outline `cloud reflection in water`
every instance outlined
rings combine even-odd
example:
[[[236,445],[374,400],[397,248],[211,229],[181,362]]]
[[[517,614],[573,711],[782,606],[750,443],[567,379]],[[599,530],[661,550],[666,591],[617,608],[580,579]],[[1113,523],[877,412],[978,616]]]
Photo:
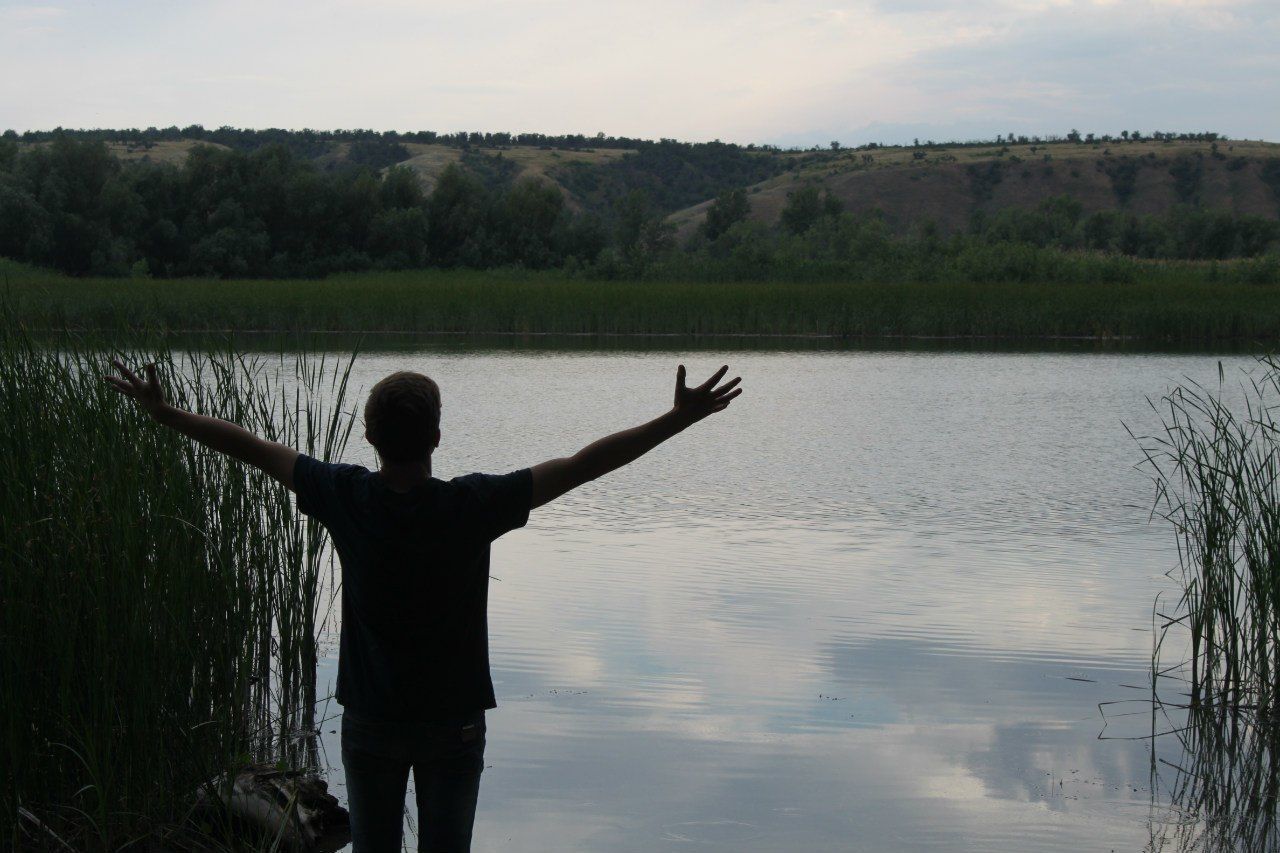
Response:
[[[685,355],[691,370],[728,360],[750,388],[730,416],[681,436],[649,458],[546,509],[495,548],[491,602],[492,654],[500,708],[491,714],[476,849],[974,850],[1139,849],[1149,841],[1149,754],[1143,741],[1100,740],[1099,702],[1131,697],[1148,676],[1150,604],[1174,558],[1169,532],[1147,524],[1148,484],[1132,470],[1137,453],[1120,424],[1149,416],[1144,400],[1180,377],[1216,374],[1211,356],[806,352]],[[393,368],[420,368],[441,381],[445,403],[439,475],[512,468],[568,452],[602,433],[648,418],[665,404],[674,356],[648,353],[453,353],[362,356],[356,380],[366,387]],[[337,736],[326,734],[328,755],[336,765]]]

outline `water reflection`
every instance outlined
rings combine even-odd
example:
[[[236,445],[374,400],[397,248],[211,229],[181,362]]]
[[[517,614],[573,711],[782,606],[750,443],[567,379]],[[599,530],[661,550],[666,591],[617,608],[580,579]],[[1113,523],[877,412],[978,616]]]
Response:
[[[1277,823],[1277,806],[1280,801],[1280,720],[1259,719],[1247,711],[1230,712],[1221,708],[1172,706],[1157,702],[1153,716],[1157,725],[1172,733],[1154,739],[1151,770],[1154,816],[1149,850],[1261,853],[1280,849],[1280,827]]]
[[[1149,487],[1121,421],[1141,426],[1145,401],[1185,375],[1216,376],[1216,358],[1206,356],[888,352],[762,352],[733,356],[753,387],[733,420],[678,437],[668,448],[535,514],[529,526],[495,545],[490,606],[493,668],[500,709],[491,713],[475,850],[654,850],[694,845],[730,850],[1138,850],[1152,843],[1152,802],[1168,803],[1168,783],[1152,788],[1150,739],[1101,740],[1098,702],[1149,696],[1150,606],[1176,559],[1167,530],[1148,526]],[[356,364],[363,387],[397,367],[421,369],[441,381],[445,401],[438,475],[507,470],[574,450],[583,441],[648,417],[667,398],[671,354],[625,352],[435,352],[366,354]],[[342,793],[336,719],[321,735],[335,790]],[[1124,734],[1150,716],[1112,722],[1107,731]],[[351,461],[372,464],[368,451],[353,442]],[[690,367],[720,358],[683,354]],[[577,401],[597,398],[610,405],[584,408]]]

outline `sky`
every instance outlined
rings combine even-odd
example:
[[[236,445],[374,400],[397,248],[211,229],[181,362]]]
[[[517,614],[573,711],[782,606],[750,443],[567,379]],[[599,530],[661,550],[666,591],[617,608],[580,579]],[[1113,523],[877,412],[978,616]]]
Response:
[[[216,126],[576,133],[798,145],[990,138],[999,133],[1035,134],[1208,129],[1237,138],[1280,139],[1280,1],[1222,0],[900,0],[784,0],[647,0],[643,2],[331,0],[149,0],[0,2],[0,128]]]

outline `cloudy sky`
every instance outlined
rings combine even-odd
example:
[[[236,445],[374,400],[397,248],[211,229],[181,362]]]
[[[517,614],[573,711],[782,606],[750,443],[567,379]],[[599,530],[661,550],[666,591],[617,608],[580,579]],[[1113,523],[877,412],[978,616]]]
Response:
[[[0,1],[0,128],[105,127],[178,125],[570,132],[798,144],[986,137],[998,134],[1208,128],[1240,138],[1280,138],[1280,3],[1225,0],[862,0],[648,0],[644,2],[332,0],[131,0],[41,3]]]

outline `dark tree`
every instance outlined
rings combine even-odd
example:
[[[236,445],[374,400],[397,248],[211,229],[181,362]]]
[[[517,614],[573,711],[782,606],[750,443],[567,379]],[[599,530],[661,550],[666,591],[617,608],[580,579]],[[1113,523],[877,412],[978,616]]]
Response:
[[[827,192],[820,192],[814,184],[807,184],[789,195],[787,204],[781,214],[781,222],[784,228],[794,234],[803,234],[825,217],[836,217],[842,210],[842,204]]]
[[[750,213],[751,205],[746,193],[742,188],[736,188],[721,194],[709,207],[703,225],[703,230],[707,237],[714,240],[726,232],[735,224],[746,219]]]
[[[410,157],[410,151],[400,142],[382,139],[361,139],[351,143],[347,151],[346,160],[348,164],[379,169],[402,162]]]
[[[535,268],[550,267],[562,260],[557,243],[560,237],[559,231],[564,225],[565,208],[562,193],[555,187],[533,177],[517,180],[496,206],[495,228],[501,248],[508,261]]]
[[[487,191],[479,180],[455,164],[449,164],[441,174],[428,201],[429,249],[432,261],[442,266],[475,265],[484,253],[484,244],[488,238],[486,222],[490,201]]]

